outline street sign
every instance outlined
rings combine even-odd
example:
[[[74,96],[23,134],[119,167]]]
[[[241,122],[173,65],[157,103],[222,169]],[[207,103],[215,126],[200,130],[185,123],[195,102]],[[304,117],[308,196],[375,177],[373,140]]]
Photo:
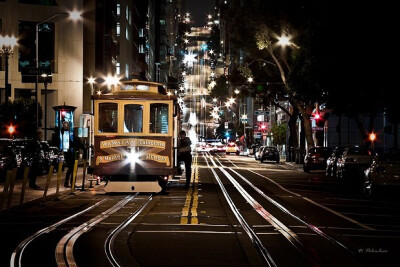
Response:
[[[323,129],[323,127],[319,127],[315,126],[311,128],[315,131],[322,131]]]
[[[37,76],[40,75],[45,74],[50,75],[51,73],[51,69],[49,68],[22,68],[21,71],[21,75]]]
[[[249,118],[243,119],[245,118],[241,118],[240,121],[243,122],[248,122],[251,120]]]
[[[256,116],[263,115],[269,115],[269,111],[254,111],[254,115]]]

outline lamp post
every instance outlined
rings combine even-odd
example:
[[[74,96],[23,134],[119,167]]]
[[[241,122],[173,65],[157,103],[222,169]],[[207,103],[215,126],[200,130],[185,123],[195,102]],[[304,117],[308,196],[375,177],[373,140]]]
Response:
[[[13,48],[16,44],[16,38],[12,36],[0,36],[0,53],[3,57],[5,61],[5,102],[7,102],[9,97],[8,94],[9,94],[11,90],[10,86],[11,87],[8,83],[8,78],[9,64],[8,59],[9,61],[9,56],[14,54]],[[1,102],[1,90],[0,92],[0,104]]]
[[[45,102],[44,123],[44,139],[46,142],[47,138],[47,93],[48,81],[48,77],[52,75],[44,74],[42,74],[41,76],[43,79],[43,81],[45,89]]]
[[[73,12],[61,12],[53,15],[37,23],[36,24],[35,28],[36,38],[35,46],[36,52],[36,59],[35,57],[36,68],[39,68],[39,26],[44,23],[49,21],[59,16],[66,15],[72,20],[76,21],[76,20],[80,19],[80,12],[76,11],[71,11]],[[39,126],[38,119],[39,110],[38,103],[38,76],[36,76],[35,87],[35,94],[36,116],[36,131],[38,131],[38,124]],[[46,132],[47,106],[46,104],[45,121],[45,140],[46,138]],[[45,91],[47,91],[47,82],[45,85]],[[45,102],[47,96],[45,94]]]

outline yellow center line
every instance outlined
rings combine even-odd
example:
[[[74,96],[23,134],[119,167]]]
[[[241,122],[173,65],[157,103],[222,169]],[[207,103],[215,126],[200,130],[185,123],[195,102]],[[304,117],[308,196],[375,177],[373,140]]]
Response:
[[[182,209],[181,219],[180,224],[199,224],[197,216],[198,216],[197,208],[198,206],[198,187],[199,177],[198,158],[199,157],[195,156],[193,162],[193,170],[191,179],[193,182],[193,186],[190,187],[186,195],[185,203],[183,208]]]

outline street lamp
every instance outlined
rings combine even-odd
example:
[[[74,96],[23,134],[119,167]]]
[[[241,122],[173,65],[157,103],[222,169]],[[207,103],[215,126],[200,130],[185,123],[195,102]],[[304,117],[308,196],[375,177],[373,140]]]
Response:
[[[9,62],[8,64],[9,56],[14,54],[13,48],[16,44],[17,43],[17,39],[13,36],[0,36],[0,53],[3,57],[5,61],[5,102],[9,101],[8,100],[8,94],[11,93],[11,87],[8,83],[8,76]],[[1,90],[0,92],[0,104],[1,102]]]
[[[44,140],[47,140],[47,95],[48,79],[53,75],[46,74],[42,74],[41,77],[42,77],[45,89],[45,103],[44,122]]]
[[[374,143],[376,139],[376,134],[373,132],[369,134],[369,138],[371,142],[372,149],[374,152]]]
[[[65,15],[69,16],[70,19],[75,21],[81,18],[81,13],[77,11],[72,11],[70,12],[61,12],[53,15],[37,23],[35,28],[36,38],[35,46],[36,50],[36,68],[39,68],[39,26],[44,23],[49,21],[59,16]],[[38,124],[39,126],[38,119],[39,110],[38,103],[38,76],[36,76],[35,87],[35,94],[36,116],[36,131],[38,131]],[[45,108],[46,109],[45,114],[45,141],[47,136],[46,131],[47,131],[46,127],[47,123],[46,118],[47,120],[47,104]],[[46,86],[47,88],[47,83],[45,83],[45,102],[47,98],[46,94],[47,94]]]

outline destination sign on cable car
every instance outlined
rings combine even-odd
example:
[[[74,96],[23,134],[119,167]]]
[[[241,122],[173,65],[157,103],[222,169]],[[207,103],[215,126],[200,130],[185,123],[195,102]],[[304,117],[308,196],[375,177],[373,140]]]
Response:
[[[121,84],[120,87],[121,91],[149,91],[149,86],[145,85],[126,84]]]

